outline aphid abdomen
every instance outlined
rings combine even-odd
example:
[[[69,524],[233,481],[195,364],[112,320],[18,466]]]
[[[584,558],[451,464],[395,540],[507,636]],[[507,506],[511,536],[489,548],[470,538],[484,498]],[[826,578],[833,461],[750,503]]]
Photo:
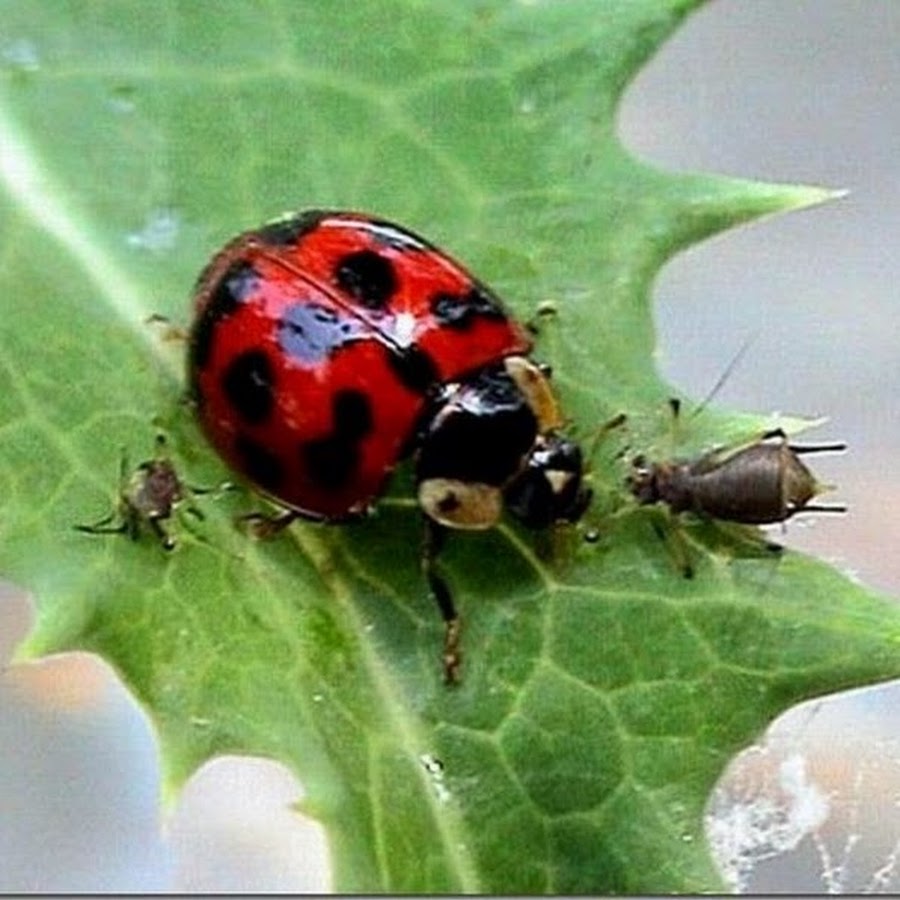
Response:
[[[634,484],[638,489],[636,495],[641,503],[665,503],[674,514],[689,511],[701,512],[696,507],[694,492],[694,483],[697,479],[691,472],[690,464],[681,463],[667,464],[655,464],[649,471],[650,476]]]
[[[784,519],[784,506],[777,464],[754,451],[767,449],[759,445],[740,453],[718,468],[710,472],[691,478],[692,511],[713,518],[750,524],[760,524]]]
[[[693,502],[691,508],[697,513],[715,518],[749,524],[764,524],[784,521],[804,506],[816,493],[817,485],[816,480],[787,444],[757,443],[741,450],[710,468],[703,459],[691,468],[690,485]]]

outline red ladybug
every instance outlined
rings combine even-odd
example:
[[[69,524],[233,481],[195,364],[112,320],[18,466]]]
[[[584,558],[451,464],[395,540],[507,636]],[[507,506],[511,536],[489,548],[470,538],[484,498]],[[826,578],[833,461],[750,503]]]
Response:
[[[591,494],[583,485],[581,448],[558,434],[562,420],[544,370],[528,359],[532,341],[493,292],[442,251],[399,225],[358,213],[316,210],[303,212],[236,236],[213,258],[199,278],[189,339],[188,382],[197,417],[208,439],[229,464],[288,512],[277,520],[278,527],[299,516],[332,524],[363,516],[378,499],[396,465],[411,454],[427,531],[424,571],[447,624],[443,670],[448,681],[455,680],[459,663],[458,619],[447,584],[436,570],[435,558],[447,528],[486,529],[497,523],[505,507],[532,529],[582,518]]]

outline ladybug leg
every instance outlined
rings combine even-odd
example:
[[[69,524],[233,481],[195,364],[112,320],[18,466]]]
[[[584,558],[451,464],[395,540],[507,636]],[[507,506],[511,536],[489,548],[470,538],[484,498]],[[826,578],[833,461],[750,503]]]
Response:
[[[430,591],[438,606],[445,625],[445,632],[442,659],[445,684],[452,685],[459,682],[459,670],[461,663],[461,651],[460,647],[461,623],[448,584],[438,569],[437,557],[445,542],[448,529],[426,516],[424,518],[425,528],[422,552],[422,570]]]
[[[558,314],[558,310],[554,302],[549,300],[544,300],[539,303],[534,313],[524,324],[526,329],[532,334],[536,336],[540,335],[541,326],[542,322],[548,320],[555,318]]]

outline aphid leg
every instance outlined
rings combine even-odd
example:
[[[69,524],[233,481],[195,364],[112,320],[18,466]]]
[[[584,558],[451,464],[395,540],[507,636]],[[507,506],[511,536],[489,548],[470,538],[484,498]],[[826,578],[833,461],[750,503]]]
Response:
[[[712,524],[732,543],[743,545],[747,548],[755,550],[758,557],[760,549],[766,553],[776,556],[784,552],[785,548],[783,544],[771,539],[765,531],[757,528],[749,529],[744,525],[720,520],[711,520]],[[787,532],[786,522],[780,522],[780,530],[783,534]]]
[[[241,489],[239,485],[230,481],[224,481],[215,487],[211,487],[192,485],[185,485],[191,493],[199,496],[211,494],[220,495],[230,491],[236,491]]]
[[[93,524],[77,524],[72,527],[78,531],[90,534],[122,534],[127,533],[135,540],[135,523],[130,523],[127,515],[122,515],[122,521],[116,525],[111,525],[117,514],[118,510],[114,510],[107,515]],[[119,493],[120,503],[129,478],[128,460],[126,448],[122,446],[119,463]]]
[[[438,568],[437,558],[446,541],[447,529],[425,515],[421,565],[428,587],[438,606],[445,625],[445,631],[442,658],[444,680],[447,685],[458,684],[461,661],[460,639],[461,633],[461,624],[448,584]]]
[[[694,568],[691,561],[690,552],[683,532],[681,523],[670,513],[666,512],[666,526],[662,525],[659,521],[654,519],[652,523],[654,531],[667,549],[674,565],[685,579],[694,579]]]
[[[173,550],[176,545],[176,539],[172,536],[168,534],[157,517],[150,517],[147,521],[154,534],[159,540],[161,545],[164,550],[169,551]],[[135,519],[135,526],[138,524]],[[135,529],[135,538],[136,536],[136,527]]]
[[[224,481],[216,487],[207,487],[192,485],[184,485],[188,496],[188,503],[185,507],[185,511],[190,514],[199,521],[205,521],[205,515],[199,507],[193,502],[193,498],[197,496],[203,496],[211,494],[215,495],[213,499],[217,499],[226,492],[240,490],[239,486],[233,482],[229,481]]]
[[[592,459],[597,447],[606,436],[611,432],[625,425],[627,421],[627,415],[624,413],[619,413],[597,427],[594,432],[585,443],[585,447],[584,458],[588,460]],[[616,454],[615,459],[621,458],[628,452],[627,446]]]
[[[77,524],[73,526],[74,529],[81,532],[91,534],[124,534],[128,529],[128,525],[126,521],[121,522],[117,525],[109,525],[116,517],[115,511],[104,517],[95,523],[91,524]]]
[[[200,508],[196,506],[193,502],[189,502],[185,507],[185,512],[191,515],[198,521],[204,521],[206,517]],[[192,493],[196,493],[193,490]]]
[[[682,407],[682,402],[680,398],[674,397],[670,397],[668,401],[672,419],[669,439],[671,443],[671,449],[679,445],[680,438],[680,430],[682,423],[681,413]]]
[[[269,515],[258,513],[250,513],[242,515],[237,518],[238,523],[243,527],[254,537],[262,540],[274,537],[300,517],[298,513],[292,510],[285,510],[279,514]]]

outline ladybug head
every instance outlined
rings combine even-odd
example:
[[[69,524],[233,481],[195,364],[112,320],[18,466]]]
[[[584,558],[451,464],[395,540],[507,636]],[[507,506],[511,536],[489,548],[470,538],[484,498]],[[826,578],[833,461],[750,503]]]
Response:
[[[505,490],[506,507],[529,528],[542,529],[560,521],[577,522],[582,517],[590,502],[592,493],[583,483],[583,465],[581,449],[577,444],[551,433],[538,438],[520,475]]]

